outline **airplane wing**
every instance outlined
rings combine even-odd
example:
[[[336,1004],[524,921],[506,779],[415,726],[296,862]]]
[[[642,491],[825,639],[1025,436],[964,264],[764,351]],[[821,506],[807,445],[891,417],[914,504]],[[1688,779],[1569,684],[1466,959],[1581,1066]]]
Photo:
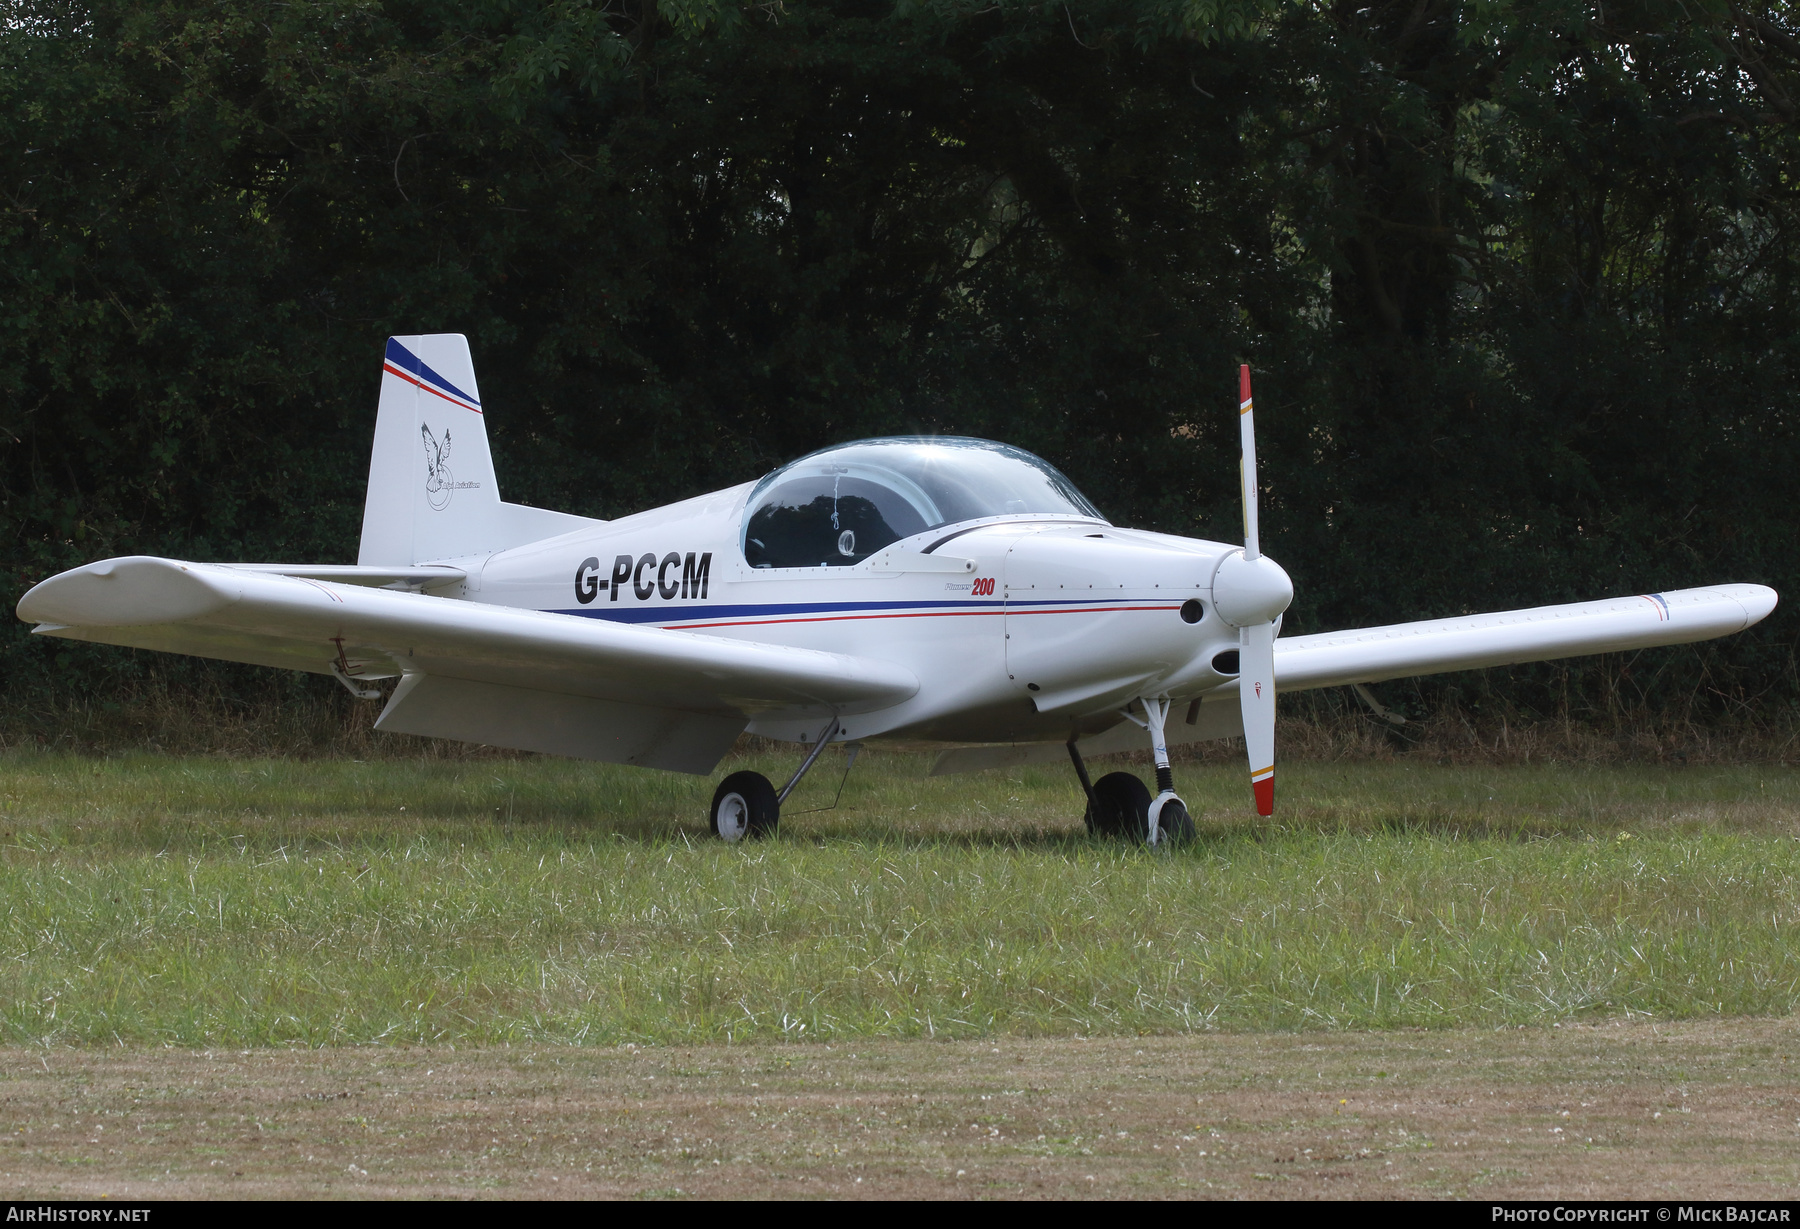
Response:
[[[1778,599],[1774,590],[1760,585],[1735,584],[1284,638],[1275,641],[1275,675],[1278,692],[1294,691],[1438,673],[1693,642],[1731,634],[1755,624],[1772,611]]]
[[[1275,682],[1278,693],[1693,642],[1736,633],[1760,621],[1776,607],[1777,592],[1761,585],[1734,584],[1276,639],[1274,647]],[[1180,696],[1189,706],[1171,717],[1165,731],[1170,745],[1243,735],[1235,679],[1205,693],[1203,698]],[[932,775],[1059,761],[1068,755],[1063,743],[1022,743],[956,748],[939,754]],[[1084,756],[1139,749],[1144,737],[1136,727],[1123,722],[1080,739]]]
[[[917,691],[918,681],[909,669],[884,661],[526,610],[251,569],[140,556],[102,561],[49,578],[24,595],[17,612],[41,634],[339,675],[355,688],[358,680],[403,676],[376,728],[698,773],[710,772],[753,715],[774,712],[802,717],[865,712],[899,703]],[[415,580],[395,573],[387,582]]]

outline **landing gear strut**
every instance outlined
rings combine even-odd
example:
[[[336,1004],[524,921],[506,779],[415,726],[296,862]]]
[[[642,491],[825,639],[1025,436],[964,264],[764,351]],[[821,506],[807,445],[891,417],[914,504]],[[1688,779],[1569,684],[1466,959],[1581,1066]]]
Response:
[[[711,827],[716,836],[732,844],[747,837],[756,838],[773,835],[778,827],[781,806],[813,766],[841,728],[839,720],[834,717],[786,784],[778,792],[766,777],[754,771],[741,771],[730,775],[721,782],[714,794],[710,811]]]
[[[1153,798],[1145,798],[1142,821],[1134,820],[1132,836],[1152,846],[1166,842],[1180,844],[1192,839],[1195,829],[1184,802],[1174,791],[1172,771],[1164,730],[1170,704],[1167,699],[1142,697],[1137,701],[1144,715],[1140,718],[1128,709],[1123,714],[1150,735],[1156,775],[1157,793]],[[1134,776],[1132,783],[1143,789]]]
[[[1075,739],[1072,735],[1066,747],[1086,799],[1086,806],[1083,817],[1085,827],[1090,835],[1096,834],[1095,797],[1095,788],[1090,779]]]
[[[1164,728],[1170,705],[1168,700],[1143,697],[1138,701],[1144,715],[1141,720],[1126,710],[1125,716],[1146,730],[1150,736],[1155,766],[1158,792],[1149,804],[1146,817],[1146,842],[1154,846],[1165,840],[1174,843],[1184,843],[1194,836],[1194,827],[1184,802],[1174,793],[1172,769],[1164,732]]]

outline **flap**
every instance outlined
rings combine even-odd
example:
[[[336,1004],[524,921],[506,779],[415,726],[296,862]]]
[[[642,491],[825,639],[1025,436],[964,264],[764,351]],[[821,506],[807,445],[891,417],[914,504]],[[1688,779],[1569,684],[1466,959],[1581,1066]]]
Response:
[[[380,731],[436,737],[591,760],[699,774],[709,774],[747,724],[742,717],[704,714],[413,673],[401,682],[375,724]]]

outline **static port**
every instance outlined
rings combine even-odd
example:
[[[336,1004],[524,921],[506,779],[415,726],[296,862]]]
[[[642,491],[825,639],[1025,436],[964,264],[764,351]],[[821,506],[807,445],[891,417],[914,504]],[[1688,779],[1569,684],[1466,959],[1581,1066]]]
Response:
[[[1222,675],[1237,675],[1240,671],[1239,650],[1231,649],[1216,654],[1211,663],[1213,670]]]
[[[1039,684],[1033,683],[1028,683],[1028,689],[1035,692],[1040,690]]]
[[[1196,624],[1204,618],[1205,610],[1202,602],[1197,599],[1187,599],[1180,608],[1180,616],[1185,623]]]

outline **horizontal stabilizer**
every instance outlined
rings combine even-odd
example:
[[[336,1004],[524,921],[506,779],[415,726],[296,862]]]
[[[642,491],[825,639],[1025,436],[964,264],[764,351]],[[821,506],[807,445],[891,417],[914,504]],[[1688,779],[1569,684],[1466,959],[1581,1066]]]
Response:
[[[370,566],[249,563],[221,564],[232,569],[377,588],[389,588],[413,591],[426,591],[446,587],[466,580],[467,572],[461,568],[438,564],[414,567],[376,567]]]

